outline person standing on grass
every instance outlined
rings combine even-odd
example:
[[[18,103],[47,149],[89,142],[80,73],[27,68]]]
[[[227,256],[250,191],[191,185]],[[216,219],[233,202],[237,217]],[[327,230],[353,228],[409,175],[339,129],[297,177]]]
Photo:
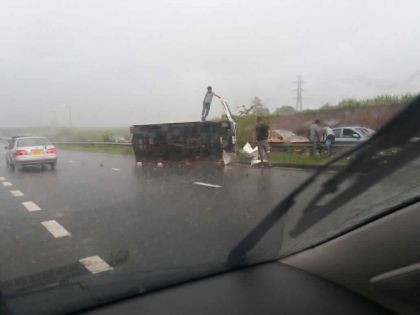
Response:
[[[268,125],[267,125],[262,122],[262,118],[259,116],[257,117],[256,132],[256,138],[258,150],[259,157],[261,162],[261,165],[263,165],[265,156],[269,159],[270,148],[268,144],[268,134],[269,129]],[[267,165],[271,166],[271,162],[269,160]]]
[[[208,85],[207,90],[203,102],[202,117],[202,121],[205,121],[209,113],[211,104],[214,95],[215,96],[219,98],[221,97],[212,91],[212,87]]]
[[[320,129],[320,122],[317,118],[314,123],[310,125],[307,133],[307,137],[308,137],[312,145],[311,150],[311,155],[314,156],[316,151],[319,151],[321,138],[322,138],[322,133]]]
[[[335,140],[335,136],[334,132],[330,127],[326,125],[323,129],[323,143],[325,144],[326,150],[328,155],[331,155],[331,152],[332,146]]]

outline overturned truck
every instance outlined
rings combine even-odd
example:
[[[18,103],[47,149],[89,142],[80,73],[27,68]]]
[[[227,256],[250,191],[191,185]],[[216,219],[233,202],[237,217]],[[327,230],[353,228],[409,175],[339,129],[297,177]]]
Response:
[[[224,155],[235,152],[236,135],[235,134],[235,125],[230,121],[206,121],[203,122],[167,123],[161,124],[139,125],[135,125],[131,127],[132,139],[132,144],[137,162],[142,162],[155,161],[159,162],[172,160],[195,159],[225,160]]]
[[[155,161],[160,162],[167,161],[204,159],[209,160],[222,161],[226,164],[229,164],[236,150],[236,126],[225,98],[221,98],[221,103],[226,114],[227,120],[223,121],[212,121],[156,124],[142,125],[134,125],[130,128],[132,135],[132,144],[137,163],[141,162]]]

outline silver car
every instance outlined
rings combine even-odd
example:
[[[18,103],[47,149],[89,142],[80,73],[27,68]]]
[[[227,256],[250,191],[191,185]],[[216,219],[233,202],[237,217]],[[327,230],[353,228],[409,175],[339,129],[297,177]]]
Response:
[[[371,129],[366,127],[354,126],[348,126],[344,127],[337,127],[332,129],[335,135],[335,142],[360,142],[368,140],[375,132],[375,131]]]
[[[55,168],[57,161],[57,150],[48,139],[44,137],[27,136],[23,137],[18,136],[10,138],[8,146],[5,147],[7,151],[6,154],[6,164],[13,172],[16,167],[23,165],[50,165],[53,170]]]

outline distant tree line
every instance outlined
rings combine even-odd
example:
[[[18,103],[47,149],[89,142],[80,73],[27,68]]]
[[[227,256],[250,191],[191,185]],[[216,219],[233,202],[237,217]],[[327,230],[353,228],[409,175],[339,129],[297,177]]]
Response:
[[[353,98],[345,99],[334,105],[328,103],[317,109],[309,109],[305,111],[319,111],[346,108],[362,107],[381,106],[403,106],[410,102],[417,96],[420,94],[404,94],[402,95],[382,95],[371,98],[359,99]],[[249,105],[240,105],[238,112],[239,116],[249,115],[264,116],[275,116],[296,114],[296,111],[294,107],[287,105],[281,106],[276,108],[272,111],[267,107],[259,97],[255,96]]]
[[[249,115],[264,116],[275,115],[273,116],[284,115],[288,115],[293,114],[296,112],[294,107],[290,106],[283,106],[276,108],[272,113],[270,110],[262,101],[259,97],[255,96],[251,101],[251,104],[248,106],[244,105],[240,106],[238,112],[239,116]]]
[[[405,94],[401,95],[382,95],[371,98],[361,99],[349,98],[351,99],[344,99],[337,104],[336,105],[326,104],[321,107],[320,110],[327,110],[337,108],[347,108],[360,107],[383,106],[402,106],[407,104],[413,100],[418,95],[410,94]]]

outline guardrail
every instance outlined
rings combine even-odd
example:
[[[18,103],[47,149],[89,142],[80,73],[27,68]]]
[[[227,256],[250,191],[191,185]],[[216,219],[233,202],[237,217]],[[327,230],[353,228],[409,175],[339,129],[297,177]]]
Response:
[[[312,147],[312,143],[270,143],[270,145],[272,152],[298,152],[298,153],[311,151]],[[70,145],[93,146],[109,146],[130,147],[132,143],[126,142],[94,142],[92,141],[80,142],[66,141],[68,142],[57,141],[53,141],[54,144],[59,145]],[[352,148],[359,143],[356,142],[354,143],[334,143],[332,147],[332,153],[338,153]],[[321,144],[321,149],[325,145]]]
[[[121,146],[125,147],[127,146],[131,146],[131,143],[125,142],[92,142],[88,141],[84,142],[65,142],[53,141],[53,144],[58,145],[73,145],[92,146]]]

